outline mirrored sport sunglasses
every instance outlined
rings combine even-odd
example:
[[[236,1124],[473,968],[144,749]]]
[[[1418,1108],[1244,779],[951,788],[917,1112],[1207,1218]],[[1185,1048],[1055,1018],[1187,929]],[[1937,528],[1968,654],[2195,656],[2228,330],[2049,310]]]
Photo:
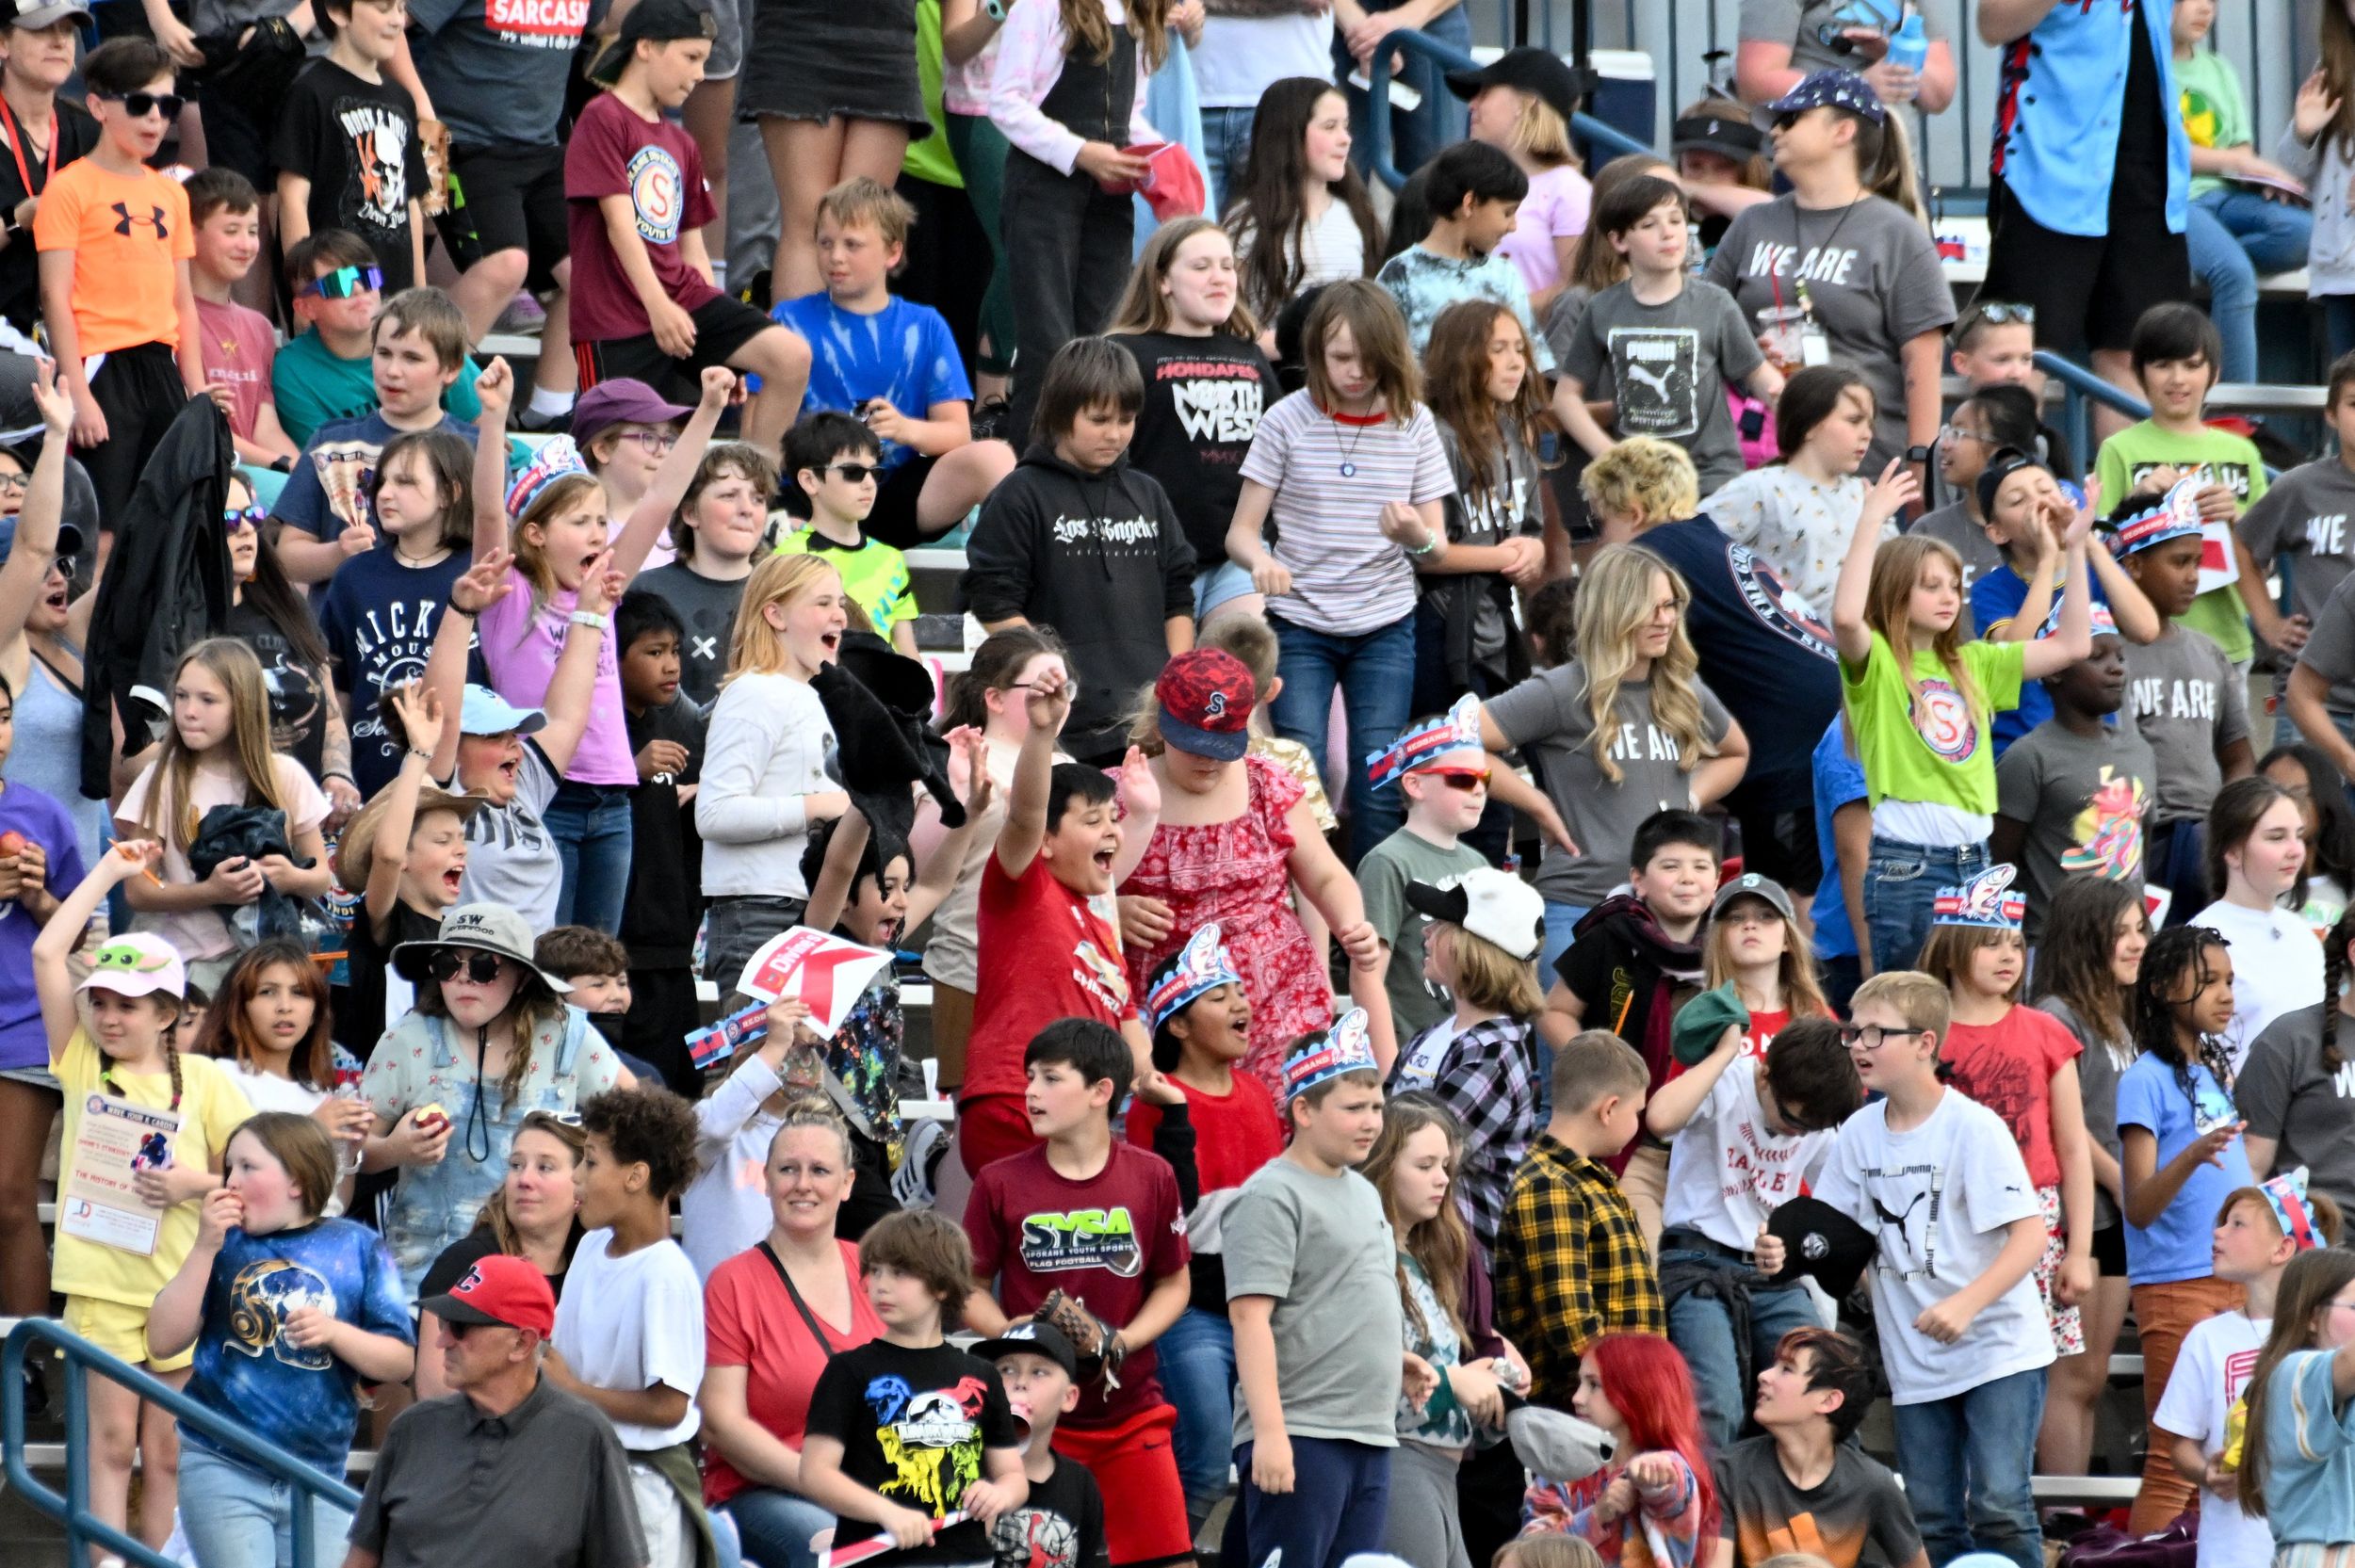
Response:
[[[186,101],[179,93],[154,93],[143,90],[127,93],[97,92],[92,95],[107,101],[120,102],[133,119],[141,119],[158,111],[167,121],[179,117]]]
[[[314,279],[298,292],[300,296],[314,296],[326,299],[344,299],[362,292],[381,291],[383,276],[380,267],[373,266],[346,266]]]
[[[432,955],[428,968],[435,980],[446,982],[456,978],[463,970],[473,984],[487,985],[497,979],[507,961],[498,955],[480,951],[461,952],[445,949]]]
[[[1487,787],[1491,775],[1489,768],[1435,768],[1416,770],[1420,775],[1439,779],[1452,788],[1466,792]]]
[[[267,508],[256,504],[241,509],[226,508],[222,513],[225,530],[233,533],[243,528],[258,529],[269,515]]]

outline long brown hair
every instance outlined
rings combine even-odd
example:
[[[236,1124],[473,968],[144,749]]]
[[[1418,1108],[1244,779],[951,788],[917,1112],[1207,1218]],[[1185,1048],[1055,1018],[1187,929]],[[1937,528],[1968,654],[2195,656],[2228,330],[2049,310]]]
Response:
[[[186,651],[174,666],[173,682],[189,664],[200,664],[222,685],[229,698],[233,728],[227,743],[244,777],[246,803],[286,810],[290,803],[281,798],[272,747],[268,690],[259,660],[250,646],[236,638],[220,637],[202,640]],[[152,766],[149,789],[138,825],[184,850],[193,843],[200,826],[192,793],[200,755],[187,748],[175,724],[167,719],[157,759]]]
[[[2338,106],[2326,132],[2335,140],[2342,157],[2355,157],[2355,19],[2349,19],[2344,5],[2326,3],[2316,8],[2320,13],[2319,35],[2320,70],[2330,94],[2338,100]]]
[[[1624,281],[1631,271],[1625,259],[1591,222],[1578,239],[1566,272],[1566,283],[1584,290],[1589,297]],[[1673,166],[1651,154],[1627,154],[1607,162],[1594,174],[1590,195],[1590,213],[1621,186],[1633,179],[1647,176],[1674,177]]]
[[[1069,673],[1069,657],[1060,636],[1049,626],[1021,624],[993,633],[973,652],[966,669],[951,676],[947,684],[937,732],[943,735],[962,726],[983,731],[989,719],[986,693],[1011,689],[1019,679],[1023,668],[1036,658],[1050,655],[1064,657]]]
[[[255,1071],[256,1043],[247,1010],[270,967],[284,966],[296,972],[298,988],[314,1005],[314,1016],[306,1038],[294,1046],[287,1061],[290,1078],[309,1089],[325,1092],[334,1087],[333,1024],[328,985],[309,952],[290,939],[270,939],[244,951],[228,970],[200,1026],[195,1048],[196,1054],[233,1062],[249,1071]]]
[[[1258,315],[1272,320],[1301,291],[1305,275],[1301,251],[1307,223],[1302,190],[1312,175],[1306,162],[1305,137],[1327,93],[1346,101],[1346,96],[1330,78],[1303,76],[1279,79],[1264,90],[1256,110],[1253,135],[1245,166],[1223,217],[1238,246],[1242,297]],[[1371,276],[1382,260],[1383,229],[1357,168],[1351,162],[1340,180],[1326,184],[1331,197],[1347,210],[1362,240],[1362,273]]]
[[[1157,229],[1146,242],[1111,320],[1102,331],[1109,336],[1169,331],[1176,314],[1161,287],[1176,261],[1177,252],[1185,243],[1205,233],[1226,236],[1231,251],[1232,240],[1218,223],[1203,216],[1175,218]],[[1236,301],[1229,316],[1213,331],[1246,341],[1257,341],[1259,324],[1243,298],[1239,270]]]
[[[1835,1016],[1820,983],[1810,942],[1795,922],[1776,912],[1785,932],[1784,950],[1778,966],[1778,980],[1783,990],[1785,1008],[1792,1019]],[[1731,926],[1713,917],[1709,924],[1704,952],[1704,985],[1713,990],[1734,979],[1730,956]]]
[[[2052,997],[2065,1003],[2100,1046],[2131,1059],[2136,1049],[2123,993],[2113,973],[2120,915],[2144,907],[2136,885],[2085,875],[2065,880],[2053,897],[2032,972],[2031,998],[2038,1002]],[[2325,1049],[2328,1053],[2330,1026],[2326,1015]]]
[[[1084,57],[1100,65],[1110,60],[1113,45],[1112,26],[1101,0],[1059,0],[1066,54]],[[1168,0],[1127,0],[1127,29],[1134,36],[1148,74],[1159,70],[1168,55]]]
[[[1401,1259],[1395,1269],[1402,1304],[1413,1330],[1427,1336],[1431,1332],[1408,1289],[1404,1258],[1412,1255],[1460,1339],[1467,1334],[1462,1316],[1462,1291],[1471,1239],[1454,1191],[1465,1146],[1465,1130],[1456,1116],[1439,1102],[1421,1093],[1406,1093],[1385,1104],[1380,1135],[1359,1170],[1379,1193],[1386,1220],[1390,1222]],[[1437,1217],[1409,1225],[1397,1209],[1389,1179],[1409,1140],[1424,1128],[1437,1126],[1446,1136],[1451,1188]]]
[[[520,969],[520,984],[501,1015],[511,1019],[514,1034],[508,1066],[499,1086],[502,1107],[512,1107],[533,1061],[532,1039],[543,1026],[561,1032],[567,1026],[566,1005],[531,966],[518,965],[512,957],[502,961]],[[449,1016],[440,984],[429,980],[415,988],[414,1010],[424,1015],[447,1020]]]
[[[1960,585],[1964,579],[1960,557],[1949,544],[1916,532],[1881,544],[1874,559],[1864,617],[1868,628],[1879,632],[1890,646],[1908,695],[1908,712],[1917,711],[1921,697],[1910,610],[1911,595],[1925,563],[1934,558],[1942,562]],[[1961,648],[1971,638],[1966,634],[1967,615],[1960,613],[1932,639],[1929,651],[1948,676],[1977,723],[1985,725],[1990,717],[1961,657]]]
[[[1654,576],[1665,577],[1678,604],[1678,623],[1665,654],[1651,662],[1648,675],[1653,722],[1675,740],[1687,774],[1717,750],[1707,740],[1698,691],[1697,657],[1684,624],[1691,593],[1683,579],[1662,558],[1635,543],[1605,546],[1591,558],[1580,581],[1576,602],[1575,650],[1586,681],[1586,699],[1592,720],[1591,745],[1598,769],[1612,784],[1622,782],[1622,769],[1609,752],[1619,731],[1618,694],[1635,660],[1633,631],[1652,615]]]
[[[1508,430],[1533,455],[1540,450],[1544,436],[1553,427],[1533,348],[1512,309],[1485,299],[1466,299],[1447,307],[1434,322],[1423,358],[1425,399],[1437,421],[1453,434],[1463,459],[1460,489],[1468,512],[1487,509],[1505,462]],[[1521,342],[1528,365],[1518,393],[1510,403],[1500,404],[1488,394],[1489,345],[1502,321]]]
[[[2266,1484],[2271,1457],[2267,1441],[2273,1372],[2293,1353],[2314,1349],[2315,1317],[2355,1279],[2355,1253],[2333,1246],[2302,1252],[2285,1267],[2277,1288],[2271,1328],[2247,1385],[2247,1437],[2238,1487],[2242,1510],[2260,1520],[2267,1515]]]
[[[1362,278],[1335,283],[1322,289],[1309,308],[1302,337],[1307,388],[1320,406],[1331,411],[1338,403],[1325,365],[1325,347],[1336,326],[1347,326],[1362,364],[1374,379],[1376,404],[1400,426],[1411,424],[1421,394],[1421,371],[1412,351],[1407,325],[1393,297],[1381,285]]]

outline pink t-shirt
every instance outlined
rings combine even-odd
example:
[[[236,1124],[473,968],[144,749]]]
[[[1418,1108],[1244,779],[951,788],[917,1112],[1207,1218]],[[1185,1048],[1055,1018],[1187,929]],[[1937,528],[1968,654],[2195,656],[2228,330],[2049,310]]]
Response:
[[[509,703],[527,709],[542,706],[577,601],[577,590],[560,590],[533,614],[531,583],[519,569],[510,568],[512,590],[487,608],[479,622],[479,646],[495,689]],[[639,782],[628,744],[616,655],[609,632],[600,639],[596,681],[586,732],[563,777],[569,783],[629,786]]]
[[[2033,1008],[2015,1005],[1995,1025],[1954,1025],[1939,1055],[1952,1070],[1950,1086],[1996,1113],[2011,1130],[2020,1148],[2032,1183],[2039,1188],[2060,1186],[2062,1174],[2052,1135],[2051,1079],[2060,1067],[2076,1059],[2083,1048],[2073,1034],[2050,1015]]]
[[[212,806],[249,804],[245,777],[241,769],[200,767],[194,775],[187,810],[182,813],[168,797],[164,802],[158,835],[166,846],[160,873],[167,883],[185,885],[196,882],[181,831],[189,820],[199,822]],[[188,962],[220,958],[232,954],[236,947],[221,916],[210,908],[171,913],[142,913],[134,921],[135,929],[159,933]],[[332,809],[323,793],[300,762],[283,753],[273,753],[278,796],[285,804],[290,836],[320,825]],[[138,776],[115,815],[121,822],[141,823],[161,766],[153,763]]]
[[[269,394],[276,344],[275,331],[266,316],[232,301],[213,302],[200,299],[197,302],[202,336],[202,361],[206,380],[228,387],[232,396],[231,425],[236,437],[253,440],[259,409]]]
[[[1591,202],[1591,185],[1576,169],[1566,165],[1531,176],[1528,192],[1519,209],[1516,229],[1498,245],[1498,253],[1510,257],[1519,268],[1526,288],[1533,294],[1559,283],[1561,275],[1554,240],[1582,234],[1587,226]]]

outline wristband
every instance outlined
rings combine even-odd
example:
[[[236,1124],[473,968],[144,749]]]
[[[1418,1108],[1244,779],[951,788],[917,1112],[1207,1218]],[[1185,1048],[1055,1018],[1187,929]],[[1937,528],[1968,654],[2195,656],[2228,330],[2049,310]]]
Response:
[[[429,751],[412,746],[407,749],[406,756],[416,758],[430,765],[432,759],[433,753]]]
[[[610,621],[608,615],[576,609],[569,617],[570,624],[590,627],[602,632],[609,628]]]
[[[293,472],[295,460],[283,456],[272,461],[268,466],[273,471],[289,475]]]
[[[1404,547],[1410,557],[1419,558],[1428,557],[1442,548],[1445,542],[1443,536],[1434,535],[1421,547]]]

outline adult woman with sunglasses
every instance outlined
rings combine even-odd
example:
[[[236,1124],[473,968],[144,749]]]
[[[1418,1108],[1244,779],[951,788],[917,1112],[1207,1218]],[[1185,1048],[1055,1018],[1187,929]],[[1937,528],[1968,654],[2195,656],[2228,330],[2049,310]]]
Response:
[[[597,1091],[634,1082],[582,1010],[563,1001],[571,987],[532,962],[533,934],[522,914],[499,905],[471,903],[448,911],[433,942],[402,944],[392,951],[395,969],[419,986],[415,1009],[390,1028],[371,1058],[361,1087],[377,1118],[364,1147],[363,1172],[399,1170],[382,1224],[411,1303],[417,1301],[425,1270],[447,1247],[468,1233],[505,1175],[516,1134],[532,1110],[566,1116]]]
[[[1579,920],[1627,880],[1637,825],[1660,809],[1703,809],[1739,784],[1747,767],[1750,742],[1697,671],[1697,656],[1684,626],[1691,591],[1660,557],[1640,545],[1614,544],[1594,556],[1580,584],[1572,656],[1488,701],[1481,717],[1483,739],[1492,752],[1519,749],[1532,765],[1573,849],[1550,833],[1535,881],[1546,904],[1541,976],[1551,974]]]
[[[1132,757],[1141,751],[1161,811],[1136,867],[1119,882],[1123,947],[1132,996],[1145,998],[1154,969],[1205,924],[1217,921],[1252,1008],[1244,1066],[1280,1092],[1283,1054],[1304,1034],[1330,1026],[1333,1011],[1326,966],[1293,911],[1289,893],[1295,882],[1353,959],[1352,995],[1389,1032],[1379,946],[1357,885],[1325,840],[1297,782],[1275,760],[1246,754],[1256,687],[1247,667],[1223,649],[1196,648],[1168,661],[1131,728]],[[1140,809],[1138,781],[1123,769],[1124,811]]]
[[[482,1205],[472,1229],[442,1251],[422,1278],[420,1300],[448,1294],[483,1257],[499,1254],[525,1258],[547,1279],[552,1296],[560,1301],[573,1255],[584,1233],[578,1220],[580,1167],[586,1152],[586,1135],[576,1114],[536,1110],[526,1113],[511,1142],[502,1183]],[[432,1398],[452,1391],[440,1355],[420,1357],[414,1381],[417,1399]],[[436,1315],[420,1309],[419,1342],[436,1347],[442,1342]]]
[[[221,630],[252,647],[262,665],[269,696],[272,750],[294,756],[321,784],[333,807],[326,831],[336,832],[364,802],[353,778],[349,730],[335,697],[327,643],[305,597],[289,583],[273,551],[262,549],[259,530],[268,516],[244,476],[233,470],[228,479],[223,521],[232,574],[232,606]]]

